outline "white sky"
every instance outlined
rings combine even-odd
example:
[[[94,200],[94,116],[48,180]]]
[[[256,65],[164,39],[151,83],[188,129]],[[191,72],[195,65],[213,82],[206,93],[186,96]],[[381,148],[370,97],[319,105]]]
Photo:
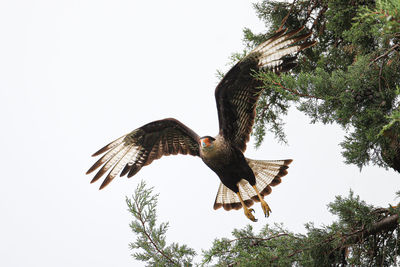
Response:
[[[217,84],[216,69],[225,69],[230,53],[243,49],[242,28],[248,27],[258,32],[265,31],[248,2],[228,0],[218,1],[128,1],[85,0],[50,1],[0,1],[0,112],[2,127],[0,140],[3,184],[0,188],[0,266],[141,266],[130,255],[128,243],[135,239],[128,226],[131,220],[125,202],[125,196],[131,196],[139,181],[143,179],[159,193],[159,221],[170,221],[168,241],[185,243],[201,254],[201,249],[208,249],[215,237],[229,237],[233,228],[241,228],[251,222],[239,211],[212,210],[213,204],[219,183],[218,177],[197,158],[186,156],[165,157],[142,169],[135,177],[115,179],[105,190],[97,191],[101,182],[90,185],[91,176],[86,176],[85,172],[95,161],[90,155],[108,142],[150,121],[170,117],[179,119],[201,135],[215,135],[219,131],[213,90]],[[326,205],[333,200],[335,195],[347,195],[350,188],[371,204],[385,207],[394,200],[400,181],[397,173],[369,166],[360,173],[357,167],[345,165],[338,145],[343,138],[343,132],[337,126],[310,125],[308,118],[293,109],[287,118],[286,129],[290,146],[282,146],[269,134],[261,149],[255,151],[250,144],[245,156],[258,159],[294,158],[288,174],[267,199],[274,213],[266,220],[259,205],[254,206],[259,223],[251,223],[257,231],[266,223],[282,222],[292,231],[304,231],[303,224],[312,220],[317,225],[328,224],[334,219],[327,210]]]

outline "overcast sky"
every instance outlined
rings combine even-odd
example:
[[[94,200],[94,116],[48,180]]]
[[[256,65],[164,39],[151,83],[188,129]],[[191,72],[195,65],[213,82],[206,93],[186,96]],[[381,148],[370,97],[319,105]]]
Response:
[[[218,123],[214,95],[217,69],[226,70],[230,53],[243,49],[242,28],[248,27],[256,32],[265,32],[264,26],[257,18],[250,3],[246,1],[221,0],[217,1],[108,1],[104,0],[32,1],[0,1],[0,112],[2,128],[0,132],[2,183],[0,190],[0,266],[141,266],[130,255],[128,243],[136,239],[128,226],[131,220],[125,202],[125,196],[131,196],[140,180],[144,180],[160,194],[158,207],[159,221],[169,221],[168,242],[185,243],[201,254],[201,249],[208,249],[216,237],[229,237],[233,228],[241,228],[250,223],[258,230],[266,223],[282,222],[292,231],[304,231],[304,223],[312,221],[318,226],[329,223],[335,218],[328,213],[326,205],[337,195],[347,195],[350,188],[368,203],[385,207],[390,203],[395,203],[395,193],[400,187],[399,174],[375,167],[366,167],[360,172],[356,166],[344,165],[339,146],[345,132],[335,125],[311,125],[308,118],[293,109],[286,119],[286,129],[289,145],[279,144],[270,133],[260,149],[254,150],[250,144],[245,156],[257,159],[294,159],[288,174],[266,199],[273,211],[269,219],[264,219],[259,203],[254,206],[258,223],[251,223],[243,214],[243,210],[227,212],[221,209],[216,211],[212,208],[219,183],[218,177],[197,158],[186,156],[165,157],[144,168],[130,180],[125,177],[116,179],[104,190],[98,191],[101,182],[89,184],[92,177],[84,174],[95,161],[90,155],[112,140],[148,122],[172,116],[186,124],[200,135],[217,135]]]

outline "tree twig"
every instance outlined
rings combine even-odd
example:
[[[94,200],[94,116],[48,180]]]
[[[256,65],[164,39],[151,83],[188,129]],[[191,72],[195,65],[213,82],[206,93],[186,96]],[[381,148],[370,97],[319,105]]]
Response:
[[[135,204],[138,210],[138,218],[141,223],[144,230],[144,233],[155,249],[165,258],[173,264],[176,265],[178,264],[169,257],[156,245],[154,241],[149,234],[146,228],[144,218],[143,220],[142,214],[142,210],[141,210],[136,198],[134,198]]]
[[[230,243],[241,240],[246,239],[248,239],[260,241],[268,241],[272,239],[284,236],[289,236],[289,234],[285,233],[279,233],[279,234],[272,236],[271,236],[267,238],[250,237],[243,237],[231,240],[229,240],[229,244]]]
[[[393,46],[383,54],[379,56],[373,60],[372,61],[370,64],[371,64],[388,55],[390,52],[394,50],[398,47],[400,47],[400,44],[397,44]]]
[[[273,81],[274,84],[277,85],[283,89],[290,92],[295,95],[302,97],[312,98],[316,99],[323,100],[323,99],[316,96],[305,94],[303,94],[295,90],[288,88],[284,87],[283,85],[278,82]]]

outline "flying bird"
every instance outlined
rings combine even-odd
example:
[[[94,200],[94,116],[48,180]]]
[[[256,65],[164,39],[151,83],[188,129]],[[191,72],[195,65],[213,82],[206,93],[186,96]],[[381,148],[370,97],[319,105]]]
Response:
[[[261,202],[261,206],[265,216],[269,216],[271,209],[263,197],[271,193],[271,186],[275,186],[281,183],[281,178],[287,174],[287,169],[292,160],[253,160],[244,156],[256,113],[256,107],[257,101],[264,88],[261,81],[254,77],[254,72],[261,71],[271,71],[278,74],[289,70],[296,66],[295,60],[297,56],[289,56],[315,44],[315,42],[306,40],[312,33],[297,35],[304,27],[289,32],[285,29],[281,29],[268,39],[257,47],[230,69],[217,86],[215,92],[219,123],[219,132],[217,136],[205,136],[201,137],[181,122],[172,118],[154,121],[140,127],[108,144],[96,152],[93,156],[104,154],[87,172],[88,174],[100,168],[91,181],[93,183],[100,179],[109,170],[99,189],[106,187],[117,175],[131,177],[139,172],[141,168],[164,156],[182,154],[200,157],[206,165],[214,171],[221,181],[214,204],[214,210],[222,207],[226,210],[239,209],[243,206],[245,216],[255,222],[254,210],[249,208],[255,202]]]

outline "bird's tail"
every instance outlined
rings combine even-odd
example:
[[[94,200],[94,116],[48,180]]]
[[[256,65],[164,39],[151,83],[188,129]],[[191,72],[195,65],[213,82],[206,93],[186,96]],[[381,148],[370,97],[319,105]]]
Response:
[[[256,179],[256,186],[261,195],[264,196],[270,194],[272,190],[270,186],[275,186],[281,183],[281,178],[287,174],[288,165],[293,161],[291,159],[285,160],[255,160],[246,158],[247,162],[253,171]],[[240,209],[242,206],[238,197],[233,191],[229,189],[221,183],[218,190],[214,205],[214,210],[222,207],[226,210],[236,209]],[[258,203],[259,199],[254,189],[246,180],[242,179],[239,183],[239,191],[243,199],[246,206],[249,207],[253,205],[255,200]]]

